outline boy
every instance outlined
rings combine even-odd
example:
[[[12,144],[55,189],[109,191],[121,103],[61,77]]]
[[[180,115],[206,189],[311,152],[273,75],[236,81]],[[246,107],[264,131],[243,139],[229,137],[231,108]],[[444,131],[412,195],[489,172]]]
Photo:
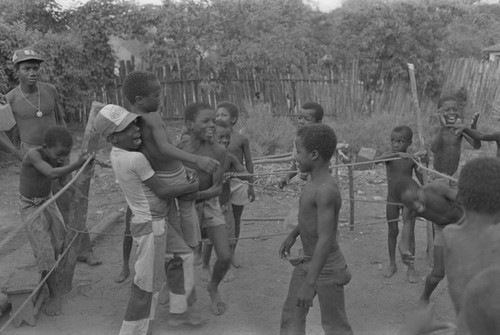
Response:
[[[41,214],[31,219],[31,214],[52,197],[52,183],[54,179],[63,177],[80,168],[85,162],[87,157],[81,156],[75,163],[64,165],[70,154],[73,143],[71,135],[65,127],[59,126],[52,126],[47,129],[41,146],[29,149],[22,162],[20,172],[20,211],[21,217],[26,226],[28,237],[42,277],[46,275],[53,267],[58,257],[63,251],[63,246],[66,230],[62,216],[55,201],[51,203]],[[56,269],[48,278],[46,282],[49,290],[49,299],[44,310],[47,315],[59,315],[61,311],[61,294],[57,286],[57,279],[58,273]]]
[[[224,164],[226,157],[226,152],[224,148],[218,144],[212,142],[215,130],[215,112],[208,104],[202,103],[192,103],[186,107],[184,114],[186,126],[190,133],[191,140],[189,145],[184,149],[194,154],[215,158],[220,163],[219,167],[215,173],[211,174],[201,170],[197,169],[199,180],[199,190],[196,205],[199,217],[199,221],[203,230],[204,228],[207,236],[214,246],[217,257],[207,289],[211,300],[211,311],[216,315],[220,315],[224,314],[226,306],[221,299],[218,289],[219,284],[223,279],[229,268],[231,260],[231,255],[226,225],[219,202],[218,196],[222,193],[222,177]]]
[[[283,307],[281,323],[281,334],[305,334],[306,317],[315,295],[318,295],[321,313],[321,321],[325,334],[336,335],[353,334],[346,316],[344,298],[344,287],[350,280],[351,276],[345,259],[340,249],[337,239],[338,218],[341,205],[341,197],[339,189],[334,179],[329,172],[329,162],[336,149],[336,137],[334,132],[330,127],[320,124],[309,124],[298,129],[295,142],[297,150],[295,159],[301,172],[308,172],[311,177],[304,187],[299,202],[298,224],[282,244],[278,254],[283,258],[287,258],[296,239],[300,235],[304,254],[302,258],[290,260],[295,265],[290,284],[287,298]]]
[[[154,319],[154,315],[159,291],[165,279],[164,262],[167,239],[165,218],[167,214],[167,202],[162,199],[197,191],[198,187],[196,182],[180,185],[167,185],[155,172],[144,155],[138,150],[142,143],[140,129],[137,125],[138,115],[133,114],[116,105],[106,105],[99,112],[94,121],[95,129],[114,146],[109,154],[114,173],[123,192],[128,205],[132,212],[130,232],[137,247],[138,256],[135,265],[136,272],[126,313],[121,327],[120,334],[151,334],[151,323]]]
[[[452,96],[445,96],[438,101],[438,117],[440,125],[434,129],[434,134],[431,141],[431,150],[434,154],[433,165],[434,169],[439,172],[454,177],[456,177],[460,160],[462,139],[464,139],[471,144],[474,149],[478,149],[482,146],[479,140],[473,139],[465,132],[456,131],[456,123],[460,118],[458,102],[456,98]],[[444,179],[434,174],[429,174],[431,181]],[[477,116],[471,121],[471,128],[475,130],[477,121]],[[451,186],[456,187],[456,183],[447,179],[446,182]]]
[[[321,105],[317,103],[313,102],[307,102],[302,105],[297,116],[298,124],[298,129],[308,124],[315,123],[321,123],[324,115],[324,111]],[[278,185],[280,189],[284,188],[296,174],[296,172],[292,172],[282,177]],[[297,166],[295,160],[292,159],[290,171],[297,171]],[[301,178],[305,181],[307,177],[307,174],[301,174]],[[292,155],[295,156],[296,148],[294,142]]]
[[[238,110],[237,106],[229,102],[221,102],[217,107],[216,118],[224,121],[231,127],[231,140],[228,147],[228,152],[232,153],[238,159],[241,164],[245,163],[245,167],[249,174],[253,174],[253,163],[252,161],[248,138],[234,131],[234,126],[238,119]],[[253,202],[255,199],[255,195],[253,185],[249,185],[239,182],[238,178],[234,178],[230,181],[231,193],[231,197],[232,209],[234,214],[235,232],[235,248],[237,243],[237,239],[240,235],[241,225],[241,219],[243,210],[248,201]],[[232,265],[237,268],[241,266],[239,262],[235,257],[233,252]],[[252,177],[248,179],[250,184],[254,183]]]
[[[414,255],[412,248],[412,241],[414,241],[414,225],[416,217],[420,217],[433,222],[435,234],[434,239],[433,262],[433,267],[430,274],[426,277],[424,290],[419,300],[425,304],[429,303],[430,296],[439,283],[444,277],[445,273],[444,262],[444,251],[443,230],[446,225],[453,223],[457,223],[463,216],[463,211],[461,206],[456,201],[456,191],[441,182],[436,182],[420,187],[414,180],[409,177],[402,177],[394,183],[394,193],[396,201],[404,204],[402,215],[403,223],[403,229],[399,247],[403,262],[409,266],[413,265]]]
[[[465,127],[457,127],[457,130],[471,137],[472,139],[482,141],[486,141],[495,142],[497,146],[497,150],[496,155],[497,158],[500,158],[500,132],[498,131],[491,133],[483,133],[477,130]]]
[[[396,126],[391,133],[391,150],[373,159],[380,160],[395,158],[402,158],[398,160],[386,161],[387,188],[388,186],[387,196],[386,215],[388,223],[388,247],[390,263],[383,272],[383,275],[388,278],[392,277],[397,270],[396,261],[396,254],[397,238],[399,233],[398,222],[401,206],[394,203],[397,203],[394,194],[394,182],[402,176],[411,177],[414,171],[421,184],[423,184],[422,175],[418,170],[418,166],[407,151],[408,147],[412,144],[412,138],[413,134],[411,128],[404,126]],[[408,267],[407,272],[407,278],[409,282],[414,283],[418,282],[418,278],[413,265]],[[414,235],[413,234],[410,242],[411,252],[414,253],[415,245]]]
[[[236,244],[235,235],[235,230],[234,217],[231,204],[231,197],[230,178],[224,178],[222,189],[219,199],[220,206],[225,218],[229,241],[231,254],[234,256],[235,244]],[[223,146],[226,150],[230,142],[231,134],[231,127],[225,121],[218,119],[215,124],[214,142]],[[233,172],[246,173],[248,172],[233,154],[226,152],[226,158],[223,170],[229,177]],[[207,281],[211,278],[210,261],[212,250],[212,245],[209,243],[205,243],[203,251],[202,276],[203,280]],[[230,268],[224,279],[225,283],[234,280],[234,275]]]

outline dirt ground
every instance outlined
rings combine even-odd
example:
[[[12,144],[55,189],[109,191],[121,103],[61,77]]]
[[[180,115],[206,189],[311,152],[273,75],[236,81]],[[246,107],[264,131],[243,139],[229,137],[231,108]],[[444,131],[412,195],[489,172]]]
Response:
[[[256,188],[257,200],[245,207],[241,237],[255,237],[241,240],[238,244],[237,255],[243,266],[235,271],[236,280],[221,285],[221,293],[228,306],[225,315],[215,316],[210,313],[208,295],[203,281],[197,281],[198,306],[208,323],[201,329],[167,327],[168,308],[160,305],[154,328],[154,334],[199,334],[210,335],[233,334],[278,334],[282,308],[293,266],[278,258],[278,249],[285,236],[259,237],[266,235],[285,234],[291,230],[298,201],[297,193],[272,191]],[[351,231],[347,225],[349,217],[349,202],[344,200],[341,214],[340,243],[352,273],[352,280],[345,288],[347,313],[355,334],[380,335],[394,334],[406,316],[415,307],[423,286],[423,281],[413,284],[406,282],[404,265],[398,260],[399,271],[389,280],[380,273],[387,260],[386,244],[385,205],[380,203],[357,202],[355,206],[355,223],[380,222],[372,225],[359,225]],[[121,243],[125,220],[121,219],[106,232],[117,235],[105,235],[96,239],[94,249],[96,254],[105,263],[96,267],[77,264],[72,291],[63,298],[63,314],[53,318],[41,313],[37,318],[37,324],[34,328],[24,324],[18,328],[9,327],[5,334],[50,334],[55,335],[118,334],[128,299],[131,277],[123,284],[113,282],[121,268]],[[91,190],[87,225],[91,228],[117,211],[123,211],[125,202],[109,168],[96,167]],[[17,226],[21,224],[17,208],[19,165],[3,161],[0,168],[0,235],[4,237]],[[15,268],[35,269],[33,256],[24,231],[0,251],[0,287],[4,285]],[[385,169],[380,165],[373,170],[355,172],[356,199],[379,200],[386,198]],[[432,296],[439,320],[454,321],[454,313],[448,294],[446,281],[442,281]],[[422,279],[429,271],[425,257],[426,237],[425,222],[417,221],[416,229],[417,243],[416,267]],[[309,314],[307,328],[307,334],[322,334],[317,299]],[[349,198],[346,172],[341,169],[339,179],[343,199]],[[277,177],[266,177],[259,182],[270,187]],[[287,190],[300,191],[300,182],[296,180]],[[286,220],[257,221],[253,219],[286,217]],[[0,317],[0,328],[8,318],[7,313]],[[99,156],[105,161],[108,148],[100,152]],[[258,166],[257,171],[270,168]],[[291,250],[297,252],[298,244]]]

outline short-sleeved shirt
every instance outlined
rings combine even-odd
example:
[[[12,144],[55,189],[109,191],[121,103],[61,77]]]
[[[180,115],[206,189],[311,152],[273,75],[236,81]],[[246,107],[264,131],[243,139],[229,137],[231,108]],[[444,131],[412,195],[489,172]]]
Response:
[[[133,214],[132,223],[141,223],[161,220],[165,218],[167,213],[167,202],[155,195],[151,189],[145,185],[144,181],[150,179],[155,173],[146,157],[141,152],[129,151],[113,147],[110,154],[111,163],[117,180],[125,196],[125,198]]]

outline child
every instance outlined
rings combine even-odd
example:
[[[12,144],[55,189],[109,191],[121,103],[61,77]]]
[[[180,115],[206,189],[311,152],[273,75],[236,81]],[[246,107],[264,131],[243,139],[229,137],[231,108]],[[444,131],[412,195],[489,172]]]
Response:
[[[439,172],[454,177],[456,177],[460,160],[462,139],[464,138],[471,144],[474,149],[479,149],[481,146],[481,142],[470,137],[467,133],[456,130],[456,123],[460,118],[457,99],[452,96],[445,96],[438,101],[438,117],[440,125],[434,131],[435,133],[431,141],[431,150],[434,154],[433,165],[434,169]],[[430,181],[437,180],[442,180],[443,178],[435,174],[429,174]],[[470,125],[472,129],[476,129],[477,116]],[[446,182],[451,186],[456,187],[456,183],[447,179]]]
[[[497,146],[497,150],[496,155],[497,158],[500,158],[500,132],[498,131],[491,133],[483,133],[477,130],[471,128],[463,127],[457,127],[458,131],[460,131],[465,134],[471,137],[472,139],[482,141],[486,141],[495,142]]]
[[[185,122],[191,137],[190,145],[186,147],[186,151],[199,155],[203,155],[214,158],[220,163],[219,167],[215,173],[210,174],[197,168],[200,185],[196,205],[201,226],[205,230],[208,237],[213,244],[215,248],[217,259],[214,265],[212,275],[207,288],[211,301],[211,311],[216,315],[220,315],[224,314],[226,306],[221,299],[218,289],[219,285],[229,268],[231,260],[231,255],[227,233],[226,224],[220,206],[218,197],[221,193],[222,189],[222,176],[226,153],[224,148],[218,144],[212,142],[215,130],[215,112],[208,104],[202,103],[192,103],[185,108]]]
[[[137,260],[135,264],[136,272],[132,286],[130,299],[121,329],[119,334],[151,334],[150,324],[153,320],[159,291],[165,279],[164,263],[167,238],[166,228],[167,202],[160,198],[170,198],[197,191],[198,187],[196,182],[179,185],[168,185],[155,173],[144,154],[138,151],[142,143],[140,129],[137,124],[138,120],[138,115],[133,114],[116,105],[107,105],[100,110],[94,121],[95,128],[113,147],[110,154],[110,158],[114,173],[123,192],[128,205],[132,212],[130,232],[137,247]]]
[[[234,126],[238,119],[238,111],[237,106],[229,102],[221,102],[217,107],[216,118],[225,121],[231,127],[231,140],[227,151],[231,153],[238,159],[241,164],[245,163],[245,167],[249,174],[253,174],[253,164],[250,151],[248,138],[234,131]],[[244,207],[249,201],[252,202],[255,200],[255,195],[253,185],[248,185],[243,183],[239,182],[238,178],[234,178],[230,181],[231,193],[231,197],[232,209],[234,214],[235,230],[235,248],[237,243],[237,239],[240,235],[241,225],[241,218]],[[237,268],[241,266],[239,262],[235,257],[233,252],[232,265]],[[247,179],[250,184],[254,183],[252,177]]]
[[[399,233],[398,224],[399,215],[402,206],[398,205],[394,195],[394,182],[402,176],[412,177],[413,171],[423,185],[422,174],[417,170],[418,166],[407,151],[408,147],[412,144],[412,138],[413,134],[411,128],[404,126],[396,126],[391,133],[391,151],[378,156],[373,160],[381,160],[395,158],[402,158],[397,160],[386,161],[387,186],[388,188],[387,196],[386,215],[388,223],[388,249],[390,262],[382,274],[388,278],[392,277],[397,270],[395,255],[396,253],[397,238]],[[408,267],[407,272],[407,278],[409,282],[416,283],[418,278],[413,265]],[[415,244],[414,235],[412,235],[412,239],[410,243],[410,251],[414,254]]]
[[[231,254],[234,255],[235,245],[236,246],[234,216],[231,204],[230,178],[225,178],[222,185],[222,191],[219,197],[219,202],[225,218],[229,241]],[[214,136],[214,142],[223,146],[226,150],[230,142],[231,134],[231,127],[225,121],[218,119],[215,123],[216,126]],[[233,154],[226,152],[226,157],[223,171],[230,176],[233,171],[243,173],[248,172]],[[208,281],[211,277],[211,273],[209,265],[212,251],[212,247],[211,243],[205,243],[203,253],[202,280]],[[230,269],[223,280],[227,282],[234,280],[234,275]]]
[[[64,126],[51,126],[45,133],[42,145],[28,150],[22,162],[20,173],[20,211],[21,217],[26,226],[28,237],[42,277],[46,275],[53,267],[58,257],[63,251],[63,247],[66,231],[63,218],[55,202],[51,202],[41,214],[31,219],[31,214],[52,197],[52,180],[66,176],[79,168],[85,163],[87,158],[84,154],[75,163],[64,165],[70,154],[73,143],[71,135]],[[46,282],[49,290],[49,299],[44,310],[47,315],[59,315],[61,311],[61,293],[58,289],[57,284],[58,272],[57,268],[48,278]]]
[[[402,216],[403,220],[403,229],[399,247],[400,252],[404,263],[408,265],[413,264],[414,257],[414,253],[411,249],[414,238],[414,225],[416,217],[420,217],[433,222],[435,234],[434,238],[433,259],[433,267],[430,274],[426,277],[424,290],[419,300],[425,304],[429,303],[430,296],[439,283],[444,277],[445,273],[444,264],[444,251],[443,230],[446,225],[459,222],[463,215],[462,207],[456,201],[456,191],[441,182],[436,182],[420,187],[414,180],[409,177],[402,177],[394,183],[394,193],[396,201],[404,204]]]
[[[308,124],[315,123],[321,123],[324,115],[324,111],[321,105],[317,103],[313,102],[306,102],[300,109],[297,117],[298,123],[298,129]],[[282,177],[278,185],[280,189],[284,188],[296,174],[296,172],[292,172]],[[295,160],[292,159],[290,171],[297,171],[297,166]],[[294,142],[292,155],[295,156],[296,148]],[[304,181],[307,177],[307,174],[301,174],[301,177]]]
[[[290,253],[290,249],[300,234],[304,254],[302,258],[290,260],[295,265],[290,284],[287,298],[283,307],[281,323],[281,334],[305,334],[306,318],[309,309],[312,305],[313,298],[317,293],[320,305],[322,326],[326,334],[353,334],[346,316],[344,298],[344,287],[350,280],[351,276],[337,240],[338,217],[341,205],[341,197],[339,189],[334,179],[329,172],[329,161],[335,152],[336,144],[336,137],[334,132],[330,127],[320,124],[309,124],[298,129],[295,142],[297,150],[295,159],[301,172],[308,172],[312,176],[303,189],[299,204],[298,224],[281,245],[279,253],[282,258],[287,258]]]

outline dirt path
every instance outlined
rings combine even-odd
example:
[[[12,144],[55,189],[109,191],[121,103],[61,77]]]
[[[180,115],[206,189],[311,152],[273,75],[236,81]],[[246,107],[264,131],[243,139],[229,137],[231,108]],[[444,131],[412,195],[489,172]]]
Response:
[[[222,296],[229,306],[225,315],[216,317],[209,312],[209,302],[204,283],[199,281],[197,286],[198,306],[209,322],[201,329],[169,328],[166,323],[168,308],[160,305],[154,330],[156,334],[202,334],[206,335],[235,334],[278,334],[281,308],[287,292],[292,266],[278,258],[277,250],[285,236],[240,240],[236,253],[244,265],[236,273],[236,280],[221,285]],[[408,312],[414,309],[424,283],[410,284],[405,281],[403,265],[398,261],[399,270],[393,278],[388,279],[383,277],[380,270],[386,261],[386,228],[384,223],[370,226],[360,226],[351,231],[345,227],[340,228],[340,243],[354,278],[345,290],[348,316],[355,334],[378,335],[393,334]],[[121,265],[121,236],[109,235],[98,238],[95,249],[96,254],[104,261],[103,265],[93,268],[83,264],[77,265],[74,280],[74,289],[63,298],[63,315],[55,317],[39,316],[37,327],[9,328],[6,334],[49,334],[53,335],[82,334],[114,334],[118,333],[129,295],[130,279],[122,284],[116,284],[113,279],[119,273]],[[90,196],[88,225],[92,226],[110,214],[124,207],[123,197],[114,181],[111,170],[96,168]],[[17,206],[18,165],[0,168],[0,234],[4,236],[20,223]],[[257,190],[259,199],[246,207],[243,214],[243,218],[283,217],[290,216],[299,198],[293,194]],[[31,265],[35,263],[23,232],[10,244],[0,252],[0,287],[4,284],[10,273],[18,266]],[[370,200],[386,197],[385,171],[380,167],[373,171],[356,172],[356,197]],[[242,236],[258,236],[285,233],[290,230],[289,221],[243,221]],[[356,222],[383,221],[385,210],[383,204],[358,202],[356,206]],[[432,298],[437,304],[436,309],[439,318],[449,321],[455,319],[445,282],[439,285]],[[422,277],[429,272],[425,259],[425,223],[418,220],[416,229],[417,249],[416,267]],[[307,334],[322,334],[317,301],[309,314]],[[347,177],[341,173],[340,180],[343,198],[348,198]],[[348,202],[343,202],[341,217],[344,225],[348,218]],[[117,234],[122,233],[124,222],[118,222],[109,232]],[[288,188],[297,191],[300,187],[297,182]],[[4,324],[8,316],[0,317],[0,326]]]

